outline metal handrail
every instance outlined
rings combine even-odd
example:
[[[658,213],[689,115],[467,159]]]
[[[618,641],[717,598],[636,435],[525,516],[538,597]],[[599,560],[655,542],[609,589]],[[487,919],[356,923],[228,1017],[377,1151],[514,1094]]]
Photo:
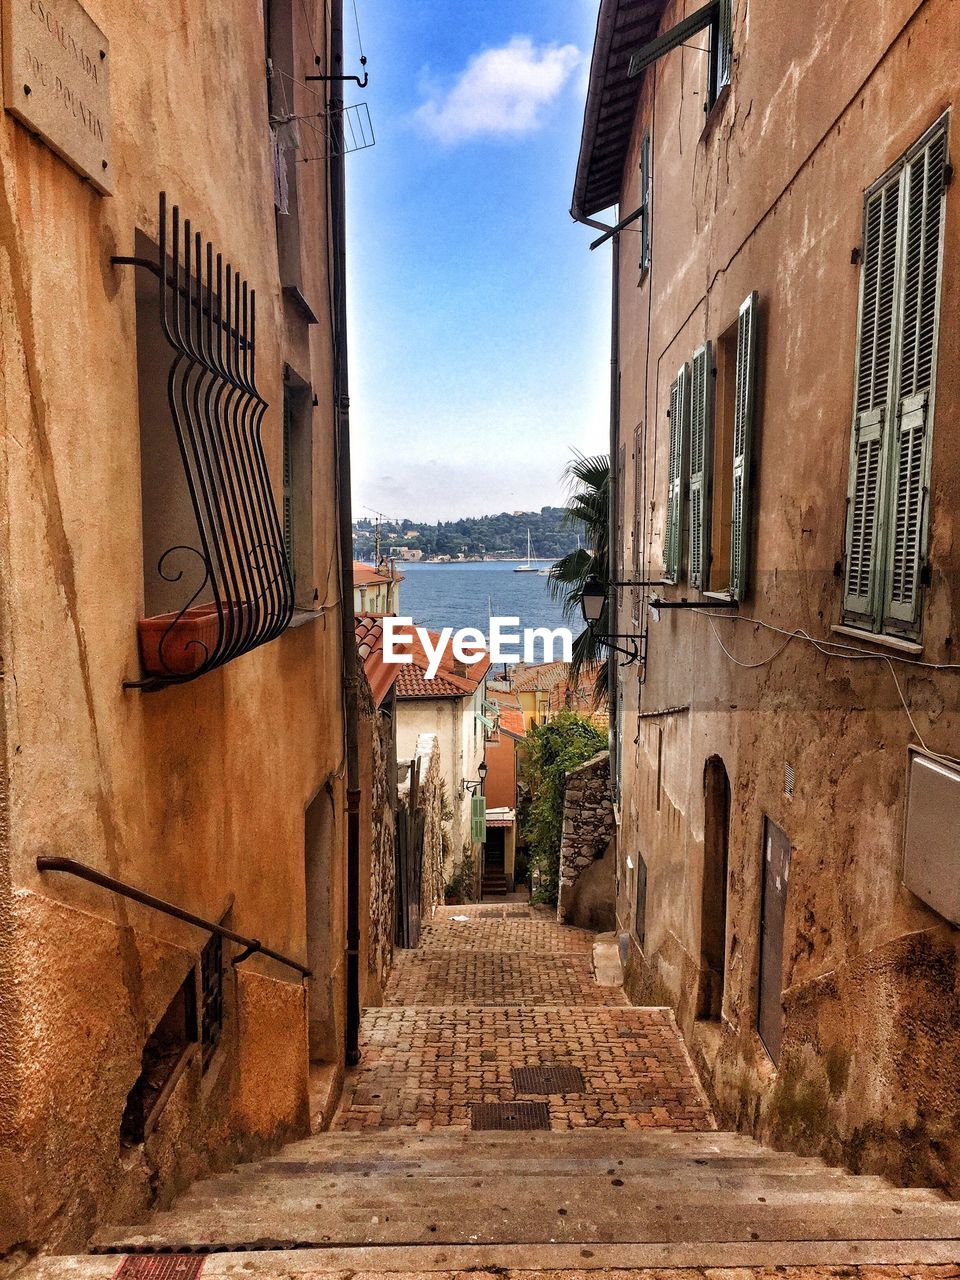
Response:
[[[196,915],[70,858],[57,856],[39,855],[36,860],[37,871],[60,871],[104,888],[177,919],[227,939],[244,947],[244,951],[231,962],[236,965],[256,954],[261,954],[308,977],[312,977],[312,970],[270,948],[263,946],[261,942],[230,930],[219,924]]]

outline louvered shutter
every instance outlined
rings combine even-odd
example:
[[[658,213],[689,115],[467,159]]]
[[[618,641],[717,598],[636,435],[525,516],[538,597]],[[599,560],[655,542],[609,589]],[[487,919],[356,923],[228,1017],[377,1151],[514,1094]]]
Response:
[[[641,145],[640,180],[641,184],[640,201],[643,211],[641,218],[641,251],[640,266],[641,272],[649,267],[651,254],[651,218],[652,196],[650,170],[650,134],[646,133],[643,138]]]
[[[733,34],[733,0],[719,0],[717,68],[717,92],[730,83],[732,72]]]
[[[690,431],[689,566],[690,580],[693,585],[702,589],[708,582],[710,554],[710,528],[713,448],[713,364],[712,345],[708,342],[694,353],[692,361],[690,399]]]
[[[851,621],[875,620],[880,582],[887,447],[887,406],[891,397],[892,347],[895,318],[896,267],[900,209],[900,176],[866,199],[857,363],[855,418],[853,427],[848,495],[844,611]]]
[[[674,584],[681,579],[684,500],[683,486],[686,449],[687,423],[689,411],[689,368],[685,363],[681,368],[671,388],[666,536],[665,547],[665,577]]]
[[[747,591],[749,567],[749,548],[751,529],[750,494],[756,378],[758,293],[754,292],[741,304],[738,320],[733,437],[733,461],[730,593],[735,600],[744,600]]]
[[[942,126],[920,153],[907,164],[903,181],[903,199],[902,316],[899,342],[897,415],[894,428],[890,534],[886,583],[885,622],[913,629],[919,620],[920,581],[926,538],[930,435],[929,413],[935,368],[940,266],[942,254],[946,129]]]
[[[473,795],[471,805],[471,838],[473,843],[483,843],[486,839],[486,798],[481,795]]]

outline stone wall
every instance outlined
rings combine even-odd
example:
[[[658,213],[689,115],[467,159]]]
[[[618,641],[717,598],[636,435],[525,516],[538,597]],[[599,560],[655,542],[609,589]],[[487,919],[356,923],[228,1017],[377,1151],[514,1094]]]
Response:
[[[560,855],[560,890],[557,915],[561,922],[600,930],[613,928],[615,924],[615,864],[613,856],[606,856],[614,833],[614,817],[609,792],[610,767],[609,752],[605,751],[568,773],[565,793],[563,825]]]
[[[420,913],[422,925],[428,923],[432,917],[435,906],[443,900],[444,884],[443,845],[444,782],[439,739],[435,734],[420,734],[413,759],[418,778],[416,793],[417,812],[422,821],[422,864]],[[411,800],[411,773],[409,769],[399,786],[399,808],[402,813],[409,810]]]
[[[369,901],[371,935],[368,953],[368,966],[383,989],[386,984],[393,958],[395,898],[396,767],[393,716],[378,714],[377,731],[372,737],[373,755],[372,798],[373,806],[371,879]]]
[[[366,960],[362,996],[363,1006],[377,1006],[382,1002],[393,959],[396,900],[396,753],[394,716],[376,705],[365,676],[359,680],[359,736],[361,791],[361,822],[363,899],[368,909],[362,924],[362,947]]]

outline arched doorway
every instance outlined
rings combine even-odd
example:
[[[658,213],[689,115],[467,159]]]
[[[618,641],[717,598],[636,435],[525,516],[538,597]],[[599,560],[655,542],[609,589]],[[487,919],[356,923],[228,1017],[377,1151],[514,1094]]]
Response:
[[[704,771],[704,854],[701,905],[701,950],[697,1016],[702,1019],[719,1020],[722,1011],[726,961],[726,926],[731,792],[729,779],[723,760],[717,755],[706,760]]]

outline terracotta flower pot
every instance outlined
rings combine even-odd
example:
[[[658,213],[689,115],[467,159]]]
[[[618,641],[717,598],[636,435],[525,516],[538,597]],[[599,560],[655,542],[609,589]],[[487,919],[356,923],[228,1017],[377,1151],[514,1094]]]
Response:
[[[143,667],[148,674],[161,677],[190,675],[199,670],[214,652],[219,637],[219,622],[216,606],[212,603],[191,607],[180,616],[175,612],[140,619],[138,623],[139,642]]]

